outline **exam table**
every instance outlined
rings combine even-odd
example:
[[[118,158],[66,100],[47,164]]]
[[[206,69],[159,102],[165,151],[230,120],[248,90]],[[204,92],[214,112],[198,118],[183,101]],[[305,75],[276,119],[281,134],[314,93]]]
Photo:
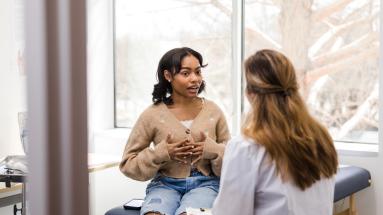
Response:
[[[349,208],[343,211],[336,214],[337,215],[355,215],[357,214],[355,198],[355,194],[359,191],[368,187],[371,185],[371,177],[369,171],[360,167],[352,166],[344,166],[339,168],[336,176],[336,180],[334,196],[334,202],[344,199],[349,197]]]
[[[357,192],[370,186],[371,182],[371,178],[370,174],[367,170],[360,167],[352,166],[341,166],[338,170],[336,177],[336,180],[334,196],[334,203],[342,199],[349,197],[349,208],[337,214],[338,215],[356,215],[356,210],[355,195]],[[125,210],[121,205],[110,210],[105,213],[105,215],[139,215],[139,210]]]

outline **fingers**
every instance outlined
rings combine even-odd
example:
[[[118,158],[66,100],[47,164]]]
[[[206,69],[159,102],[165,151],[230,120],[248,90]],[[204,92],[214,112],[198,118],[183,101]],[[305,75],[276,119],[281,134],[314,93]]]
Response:
[[[204,149],[203,145],[194,145],[194,147],[189,150],[194,153],[195,152],[199,151],[203,151],[203,147]]]
[[[200,153],[200,152],[202,153],[204,146],[204,144],[202,143],[192,143],[194,144],[189,144],[185,146],[179,147],[176,149],[174,150],[177,152],[185,153],[185,152],[190,154],[193,155],[196,153]]]
[[[186,164],[187,163],[187,159],[186,161],[183,157],[176,156],[172,158],[174,159],[172,160],[178,161],[178,162]]]
[[[185,152],[177,152],[176,151],[175,156],[188,157],[192,155],[193,155],[193,153],[188,151],[183,151]]]
[[[181,141],[173,144],[174,148],[176,148],[175,151],[179,152],[190,151],[192,149],[199,148],[203,147],[203,145],[202,143],[188,142],[190,141],[186,139],[186,140]]]
[[[181,147],[182,145],[182,148],[184,144],[185,146],[189,141],[187,138],[178,142],[173,143],[174,147]]]
[[[190,155],[191,157],[192,153],[190,150],[192,149],[192,146],[188,145],[183,145],[184,143],[184,141],[180,141],[180,142],[173,144],[170,145],[172,153],[171,152],[173,158],[175,158],[172,160],[176,160],[179,161],[183,163],[187,162],[188,158],[190,161]]]
[[[174,151],[177,152],[182,152],[180,153],[184,152],[187,152],[194,148],[194,147],[190,145],[182,146],[183,145],[176,147]]]
[[[193,142],[195,143],[191,143],[187,144],[194,147],[192,148],[200,147],[204,145],[204,143],[202,142]]]
[[[194,156],[197,155],[202,155],[203,151],[202,149],[194,149],[190,151],[190,154]]]
[[[207,136],[205,133],[201,132],[201,142],[195,142],[194,139],[190,136],[180,141],[176,142],[171,142],[173,138],[172,139],[173,135],[170,133],[167,135],[166,140],[168,143],[168,148],[171,159],[180,163],[186,164],[188,163],[193,165],[203,158],[202,157],[205,142],[207,138]]]
[[[203,151],[199,149],[195,149],[191,150],[179,152],[174,153],[174,156],[184,157],[182,158],[186,159],[191,157],[189,156],[199,156],[203,154]]]
[[[186,164],[190,159],[190,155],[186,156],[187,155],[177,154],[173,154],[171,157],[172,160],[182,163]]]
[[[192,148],[192,146],[183,146],[185,147],[181,147],[174,149],[174,155],[181,156],[185,156],[189,157],[192,156],[197,153],[198,155],[201,151],[202,154],[202,149],[198,148]]]

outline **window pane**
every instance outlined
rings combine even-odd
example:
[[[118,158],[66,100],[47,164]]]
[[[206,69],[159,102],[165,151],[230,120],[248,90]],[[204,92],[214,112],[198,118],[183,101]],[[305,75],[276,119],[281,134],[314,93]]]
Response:
[[[321,0],[308,1],[304,0],[289,1],[247,0],[245,7],[245,58],[258,50],[265,48],[276,49],[286,54],[292,61],[298,74],[301,91],[311,112],[323,123],[329,128],[332,135],[335,140],[371,143],[378,143],[378,87],[379,59],[379,17],[380,9],[379,0],[353,0],[349,1]]]
[[[165,52],[173,48],[187,46],[199,51],[204,58],[205,63],[209,64],[203,71],[204,78],[207,84],[206,92],[203,96],[216,102],[227,114],[229,122],[232,111],[231,94],[232,96],[231,79],[231,0],[217,1],[195,0],[168,0],[164,1],[152,0],[135,1],[131,0],[116,0],[115,7],[115,31],[116,67],[115,71],[116,77],[116,126],[121,127],[128,127],[132,126],[141,112],[151,104],[153,86],[156,82],[156,71],[159,60]]]

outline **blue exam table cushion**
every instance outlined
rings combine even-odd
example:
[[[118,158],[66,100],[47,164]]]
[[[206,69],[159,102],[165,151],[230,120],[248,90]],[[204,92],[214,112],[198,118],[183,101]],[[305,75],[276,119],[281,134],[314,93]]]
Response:
[[[334,202],[345,198],[369,186],[370,186],[371,178],[370,173],[365,169],[359,167],[353,166],[345,166],[339,168],[337,173],[336,176],[336,180],[334,196]]]

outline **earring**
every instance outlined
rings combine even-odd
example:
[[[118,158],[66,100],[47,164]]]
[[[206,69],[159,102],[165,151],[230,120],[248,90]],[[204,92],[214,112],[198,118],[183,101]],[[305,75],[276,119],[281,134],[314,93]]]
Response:
[[[167,80],[170,84],[171,80],[170,79]]]

